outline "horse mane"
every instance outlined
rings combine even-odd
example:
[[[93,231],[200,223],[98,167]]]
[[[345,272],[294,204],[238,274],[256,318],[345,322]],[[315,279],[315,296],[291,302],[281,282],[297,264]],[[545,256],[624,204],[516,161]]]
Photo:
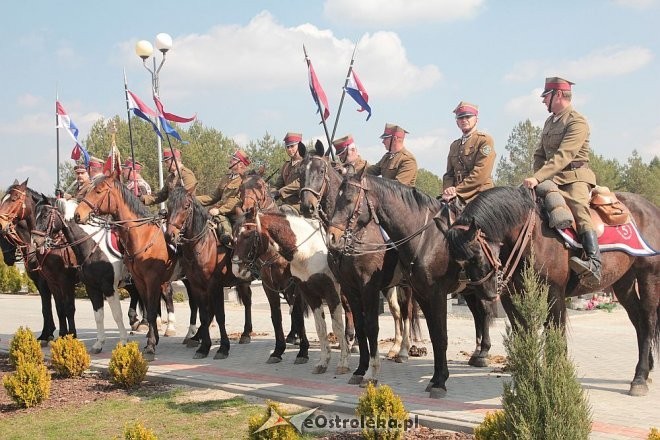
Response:
[[[149,209],[137,198],[131,190],[127,188],[119,181],[110,176],[107,176],[102,178],[96,178],[91,180],[92,188],[95,189],[103,182],[108,179],[112,179],[112,183],[115,189],[118,190],[121,196],[129,209],[137,216],[143,218],[152,217],[153,215]]]
[[[210,217],[205,208],[197,201],[196,197],[192,196],[193,210],[193,217],[191,225],[193,235],[197,235],[202,229],[205,228]],[[168,210],[172,211],[176,210],[174,208],[180,209],[187,200],[188,192],[183,186],[176,186],[168,195]]]
[[[400,198],[406,206],[415,207],[428,207],[437,212],[442,208],[442,203],[438,200],[428,195],[414,187],[407,186],[395,180],[383,178],[365,174],[364,177],[368,183],[368,188],[379,188],[382,192],[392,194]],[[355,179],[357,177],[347,177]]]
[[[501,242],[511,230],[525,221],[531,209],[536,209],[536,203],[529,190],[521,186],[515,187],[502,186],[490,189],[481,193],[466,206],[462,213],[453,224],[469,226],[474,221],[476,227],[480,229],[490,241]]]

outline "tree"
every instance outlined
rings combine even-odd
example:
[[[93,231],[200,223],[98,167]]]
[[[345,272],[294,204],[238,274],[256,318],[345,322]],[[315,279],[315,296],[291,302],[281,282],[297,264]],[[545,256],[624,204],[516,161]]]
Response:
[[[416,188],[429,195],[433,197],[440,195],[442,192],[442,182],[438,176],[431,172],[422,168],[418,170],[416,182]]]
[[[623,190],[640,194],[657,205],[660,204],[660,195],[657,190],[660,180],[660,162],[656,156],[648,166],[644,164],[642,159],[636,150],[633,150],[632,156],[628,160],[626,164],[623,168]]]
[[[598,185],[607,187],[612,191],[617,191],[621,189],[622,185],[622,167],[616,159],[606,159],[601,155],[597,155],[592,152],[590,154],[589,165],[593,172],[595,173]]]
[[[513,130],[505,146],[508,155],[501,157],[496,174],[496,185],[508,185],[515,186],[520,184],[524,178],[531,176],[533,173],[534,152],[538,145],[542,133],[542,129],[533,125],[529,119],[518,124]]]

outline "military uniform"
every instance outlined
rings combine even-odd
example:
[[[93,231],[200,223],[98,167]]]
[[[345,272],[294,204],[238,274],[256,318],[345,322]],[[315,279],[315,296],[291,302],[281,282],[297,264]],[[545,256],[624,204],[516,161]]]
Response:
[[[150,186],[142,177],[135,179],[129,179],[126,183],[126,187],[128,189],[139,197],[146,195],[150,195],[152,191]]]
[[[447,162],[447,170],[443,177],[443,188],[455,187],[456,193],[463,201],[468,202],[480,192],[493,187],[492,172],[495,162],[496,154],[493,147],[494,142],[491,136],[479,131],[475,131],[454,141],[450,147]]]
[[[168,198],[170,191],[174,189],[177,185],[181,185],[179,177],[175,171],[167,176],[164,186],[155,194],[150,194],[142,196],[141,199],[147,206],[163,202]],[[189,169],[181,165],[179,168],[183,182],[183,186],[190,194],[194,194],[197,184],[197,180],[193,172]]]
[[[300,188],[300,182],[298,174],[302,163],[302,159],[290,159],[284,163],[280,170],[278,178],[273,187],[279,192],[283,203],[287,204],[294,208],[298,212],[300,212],[300,198],[299,194]]]
[[[356,160],[351,164],[349,165],[353,166],[354,170],[355,170],[355,174],[361,174],[365,168],[369,166],[367,161],[365,160],[360,156],[358,156]]]
[[[93,186],[92,185],[91,181],[89,181],[84,183],[76,185],[76,193],[74,197],[79,204],[84,198],[89,189]]]
[[[367,167],[366,172],[371,175],[381,175],[385,178],[396,180],[403,184],[414,187],[415,185],[418,169],[416,160],[412,153],[404,147],[403,149],[396,153],[386,153],[378,163]]]

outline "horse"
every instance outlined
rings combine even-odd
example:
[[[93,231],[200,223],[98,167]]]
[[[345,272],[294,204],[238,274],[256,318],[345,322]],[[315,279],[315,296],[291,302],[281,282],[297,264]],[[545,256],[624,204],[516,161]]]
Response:
[[[36,205],[35,228],[32,232],[32,239],[38,254],[46,254],[53,248],[70,249],[75,253],[75,264],[73,268],[79,270],[80,279],[84,284],[92,304],[97,330],[97,338],[91,350],[94,354],[100,353],[105,342],[104,313],[104,299],[107,300],[119,332],[120,343],[126,344],[128,336],[122,318],[120,298],[118,289],[129,274],[123,262],[112,253],[108,246],[108,236],[111,230],[103,226],[84,225],[80,226],[73,221],[73,216],[77,203],[72,200],[57,199],[53,201],[44,196]],[[73,298],[73,290],[70,293]]]
[[[330,249],[328,256],[329,266],[340,283],[342,291],[347,297],[354,315],[356,332],[360,350],[360,362],[348,383],[366,386],[369,382],[377,383],[380,369],[380,361],[378,347],[378,326],[379,292],[383,292],[388,300],[395,319],[395,341],[387,356],[401,362],[407,361],[410,344],[410,324],[418,328],[417,313],[412,313],[412,293],[410,287],[403,283],[403,275],[396,250],[392,247],[388,249],[378,226],[372,222],[361,229],[360,241],[368,245],[358,247],[348,255]],[[316,142],[316,154],[307,154],[301,166],[305,173],[301,175],[301,212],[307,217],[316,217],[321,219],[327,228],[329,222],[328,213],[334,212],[335,200],[342,178],[324,154],[323,144]],[[408,302],[404,306],[405,314],[411,313],[411,319],[401,320],[401,316],[396,285],[400,285]]]
[[[41,194],[28,187],[28,178],[24,182],[20,183],[16,180],[7,190],[0,204],[0,244],[6,264],[13,265],[16,260],[16,251],[19,250],[24,261],[27,274],[35,284],[40,295],[43,321],[43,327],[37,339],[44,345],[49,341],[54,339],[55,325],[52,312],[52,294],[47,280],[38,269],[39,265],[34,250],[30,248],[30,234],[34,226],[34,211],[36,204],[41,198]],[[60,314],[58,309],[59,323],[66,322],[64,316]],[[60,331],[66,333],[66,325],[64,331],[60,325]]]
[[[112,224],[116,228],[120,242],[124,249],[123,260],[131,275],[146,307],[149,329],[147,333],[147,344],[143,351],[143,356],[149,361],[154,360],[159,337],[156,322],[161,292],[161,284],[170,280],[175,268],[174,260],[165,241],[165,237],[161,229],[159,216],[154,216],[136,196],[121,183],[117,174],[107,176],[100,176],[96,178],[75,211],[74,218],[77,223],[86,224],[93,215],[110,214],[113,220]]]
[[[200,322],[200,345],[194,357],[201,358],[207,357],[211,347],[211,340],[208,326],[215,315],[221,334],[220,346],[213,359],[225,359],[229,356],[230,342],[226,331],[223,288],[235,286],[245,307],[245,327],[240,343],[248,343],[252,329],[251,314],[251,293],[249,282],[242,282],[233,275],[231,265],[231,250],[220,243],[217,238],[209,215],[198,201],[182,187],[177,187],[169,193],[167,205],[167,226],[165,234],[169,237],[169,241],[181,249],[180,260],[191,288],[191,293],[199,306]]]
[[[449,376],[447,361],[447,295],[457,289],[460,267],[449,258],[444,233],[449,224],[449,211],[446,205],[416,189],[391,180],[368,175],[353,175],[345,178],[340,185],[328,231],[328,246],[331,250],[341,252],[350,247],[360,238],[361,229],[373,221],[377,222],[389,236],[395,245],[407,279],[410,283],[416,300],[425,316],[433,349],[434,363],[434,373],[426,389],[433,399],[446,396],[446,382]],[[440,216],[443,221],[437,221],[437,228],[434,216]]]
[[[565,298],[590,293],[595,289],[583,286],[569,267],[569,257],[576,253],[566,248],[564,241],[554,229],[549,228],[544,214],[529,191],[523,188],[497,187],[480,194],[465,209],[448,232],[449,249],[453,257],[462,264],[473,283],[481,285],[486,292],[497,292],[498,287],[503,288],[502,303],[512,323],[516,323],[519,319],[511,300],[511,294],[521,291],[522,262],[530,263],[530,255],[534,255],[532,267],[549,286],[550,316],[555,325],[564,326],[566,319]],[[639,355],[629,393],[635,397],[648,394],[649,371],[653,368],[652,351],[660,352],[660,256],[638,257],[619,251],[602,252],[602,280],[598,289],[603,290],[610,288],[626,311],[636,331]],[[660,229],[656,223],[660,215],[660,209],[639,195],[628,193],[616,193],[617,197],[628,207],[635,223],[646,240],[656,249],[660,248]],[[505,268],[500,271],[500,259],[507,261]],[[509,266],[513,258],[521,263]],[[501,285],[498,279],[501,273],[505,274]],[[522,244],[515,250],[520,236]]]
[[[308,220],[296,215],[268,212],[255,212],[254,221],[248,221],[244,216],[239,219],[234,227],[236,252],[232,260],[234,274],[246,280],[250,277],[255,260],[268,261],[276,252],[288,261],[291,274],[296,280],[296,287],[302,294],[304,300],[313,312],[316,329],[320,344],[320,359],[311,372],[318,375],[326,372],[331,355],[323,309],[323,299],[327,304],[331,314],[333,332],[339,341],[340,355],[335,374],[344,374],[349,371],[348,364],[350,351],[342,317],[342,304],[339,292],[339,286],[328,266],[327,259],[327,249],[321,229],[321,225],[316,221]]]

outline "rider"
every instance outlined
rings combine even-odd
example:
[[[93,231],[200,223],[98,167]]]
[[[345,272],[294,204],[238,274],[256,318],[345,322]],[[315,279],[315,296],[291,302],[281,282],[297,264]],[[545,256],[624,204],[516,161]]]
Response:
[[[478,106],[462,100],[454,110],[457,126],[462,132],[462,136],[450,145],[447,161],[447,170],[443,177],[443,185],[442,200],[449,201],[456,198],[463,204],[468,202],[480,192],[493,187],[492,172],[495,162],[496,153],[493,147],[494,143],[492,136],[477,130],[478,116]]]
[[[140,172],[142,168],[142,164],[138,161],[134,162],[130,159],[127,159],[122,167],[122,177],[126,187],[134,193],[138,197],[151,194],[151,188],[141,175]]]
[[[405,185],[414,187],[416,180],[418,167],[415,158],[411,152],[405,148],[403,141],[407,132],[400,126],[387,123],[383,133],[380,137],[387,151],[377,164],[371,165],[366,168],[366,172],[371,175],[382,175],[382,177],[396,180]]]
[[[88,175],[89,173],[90,180],[94,180],[98,176],[103,175],[103,171],[104,161],[96,157],[91,156],[89,162],[89,170]]]
[[[289,159],[281,167],[278,178],[273,187],[271,194],[274,200],[282,199],[283,204],[281,208],[286,211],[288,207],[298,215],[300,212],[300,198],[299,194],[300,188],[300,182],[298,173],[305,151],[304,145],[301,143],[303,134],[290,132],[284,137],[284,143]]]
[[[350,165],[354,168],[354,173],[359,175],[369,164],[363,159],[361,157],[357,151],[357,147],[351,134],[350,134],[332,142],[335,149],[337,156],[344,165]]]
[[[228,167],[229,171],[220,181],[212,195],[201,195],[197,196],[197,200],[204,206],[213,206],[209,209],[209,213],[216,224],[216,229],[220,242],[227,247],[230,247],[232,242],[232,224],[237,213],[237,208],[241,207],[241,202],[239,188],[243,180],[247,168],[251,162],[244,150],[237,149],[231,157]]]
[[[67,192],[64,195],[64,199],[69,200],[75,198],[77,202],[81,202],[88,190],[91,186],[91,181],[89,176],[88,171],[84,164],[78,164],[74,167],[74,171],[76,175],[76,179],[74,188],[76,192],[73,196]]]
[[[590,130],[586,118],[572,108],[571,104],[572,94],[571,87],[574,83],[559,77],[550,77],[545,79],[545,87],[541,97],[550,115],[545,122],[539,145],[534,154],[533,176],[524,179],[523,185],[528,188],[533,188],[541,182],[549,179],[558,185],[559,191],[564,197],[573,215],[586,258],[571,257],[569,264],[572,270],[578,274],[582,283],[589,287],[599,284],[601,277],[601,263],[597,235],[592,224],[589,209],[590,190],[596,185],[596,176],[589,166],[589,155],[590,151],[589,140]]]
[[[147,206],[163,202],[169,197],[169,191],[178,185],[182,185],[189,193],[194,194],[197,184],[197,180],[193,172],[182,164],[181,159],[181,153],[179,149],[174,149],[174,156],[171,150],[167,149],[163,152],[163,161],[168,167],[168,175],[163,187],[155,194],[146,194],[140,196],[140,200],[144,202]]]

